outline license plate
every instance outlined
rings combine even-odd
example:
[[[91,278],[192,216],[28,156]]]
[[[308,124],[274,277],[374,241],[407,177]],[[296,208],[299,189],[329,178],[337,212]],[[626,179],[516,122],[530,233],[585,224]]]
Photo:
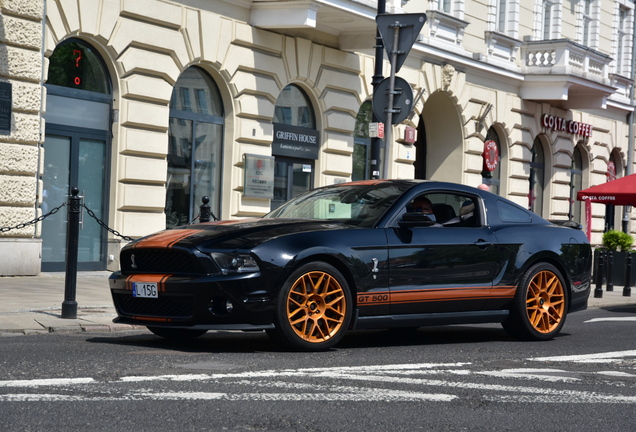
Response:
[[[140,283],[132,283],[132,293],[133,297],[152,298],[158,298],[157,283],[147,283],[144,282]]]

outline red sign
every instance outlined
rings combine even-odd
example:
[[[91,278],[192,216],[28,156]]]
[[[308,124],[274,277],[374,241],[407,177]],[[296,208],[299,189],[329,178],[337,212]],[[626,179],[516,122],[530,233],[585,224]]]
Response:
[[[611,181],[616,179],[616,167],[614,162],[613,161],[609,161],[607,166],[607,170],[606,175],[607,181]]]
[[[498,166],[499,156],[497,143],[493,140],[488,140],[484,142],[484,150],[483,154],[484,164],[484,170],[490,171],[494,171]]]
[[[407,143],[415,143],[416,141],[416,129],[412,127],[408,126],[406,126],[405,131],[404,141]]]

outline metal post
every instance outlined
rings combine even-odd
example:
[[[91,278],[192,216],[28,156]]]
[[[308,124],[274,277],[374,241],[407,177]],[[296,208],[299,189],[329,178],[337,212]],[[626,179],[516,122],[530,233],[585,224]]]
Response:
[[[200,214],[199,218],[200,222],[209,222],[211,217],[211,208],[209,204],[209,200],[210,201],[208,196],[203,196],[202,199],[202,203],[200,206]]]
[[[631,286],[632,264],[632,255],[628,250],[626,260],[626,264],[625,281],[623,291],[623,296],[630,297],[631,295]]]
[[[76,287],[77,275],[78,249],[80,210],[81,197],[78,196],[79,190],[77,187],[72,187],[68,202],[67,240],[66,255],[65,297],[63,304],[61,317],[71,319],[77,318]]]
[[[379,30],[376,30],[375,61],[374,74],[372,80],[372,85],[374,95],[378,86],[383,79],[383,57],[384,45]],[[381,154],[382,139],[374,136],[371,140],[370,164],[371,178],[376,179],[383,178],[380,172],[381,166],[380,162]],[[386,0],[378,0],[377,7],[377,15],[384,14],[386,9]],[[372,119],[373,122],[379,122],[379,120],[372,109],[373,114]]]
[[[394,40],[393,47],[391,47],[391,55],[390,59],[391,71],[389,81],[387,109],[385,132],[385,144],[383,166],[383,172],[384,178],[388,178],[389,167],[392,156],[392,123],[393,121],[395,86],[396,64],[398,52],[398,46],[400,26],[400,22],[395,22],[394,33]]]
[[[613,279],[612,275],[613,269],[613,253],[611,250],[607,252],[607,263],[606,272],[607,270],[606,283],[607,281],[606,291],[611,292],[613,291]]]
[[[605,257],[605,251],[600,250],[598,254],[598,259],[596,271],[596,287],[594,291],[594,298],[603,298],[603,291],[602,287],[603,281],[604,263]]]

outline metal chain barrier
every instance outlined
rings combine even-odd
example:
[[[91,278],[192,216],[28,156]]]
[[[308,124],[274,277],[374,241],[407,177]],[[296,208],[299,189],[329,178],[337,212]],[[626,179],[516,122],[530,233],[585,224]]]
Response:
[[[42,221],[46,218],[56,213],[63,207],[67,205],[67,203],[63,203],[63,204],[53,209],[49,212],[31,221],[19,224],[15,226],[11,227],[0,227],[0,233],[7,232],[16,229],[21,229],[37,223]]]
[[[117,231],[107,226],[104,222],[99,219],[93,211],[84,204],[80,205],[85,208],[89,216],[91,216],[100,226],[108,231],[112,234],[125,240],[130,242],[134,240],[134,239],[128,236],[123,235]]]

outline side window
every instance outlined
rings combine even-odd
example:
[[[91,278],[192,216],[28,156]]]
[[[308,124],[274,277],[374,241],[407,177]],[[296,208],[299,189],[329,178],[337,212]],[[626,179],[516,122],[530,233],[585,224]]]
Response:
[[[480,200],[476,197],[471,196],[447,193],[428,193],[430,194],[421,195],[412,200],[406,207],[407,212],[416,211],[433,214],[436,226],[451,227],[479,227],[483,225],[481,206]]]
[[[497,203],[501,220],[504,222],[515,223],[530,223],[533,219],[527,210],[520,208],[508,203],[502,201],[498,201]]]

